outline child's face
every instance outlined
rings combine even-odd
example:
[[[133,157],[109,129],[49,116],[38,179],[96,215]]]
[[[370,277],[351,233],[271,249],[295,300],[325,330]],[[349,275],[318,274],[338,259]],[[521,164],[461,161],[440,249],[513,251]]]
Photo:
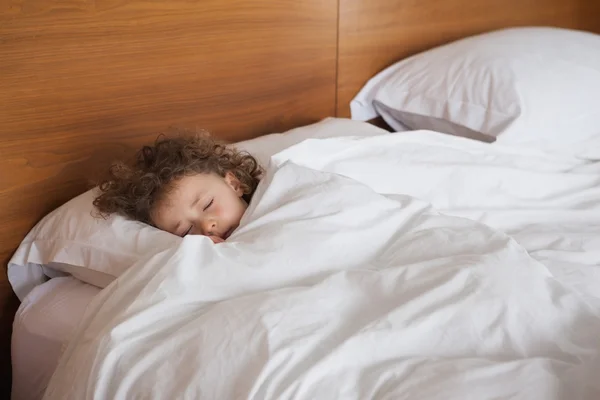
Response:
[[[198,234],[212,237],[214,241],[226,240],[231,233],[236,229],[247,207],[246,202],[242,199],[243,191],[237,178],[231,173],[227,173],[224,178],[215,174],[199,174],[191,176],[186,176],[175,182],[173,190],[158,204],[152,215],[153,221],[158,228],[183,237],[188,234]]]

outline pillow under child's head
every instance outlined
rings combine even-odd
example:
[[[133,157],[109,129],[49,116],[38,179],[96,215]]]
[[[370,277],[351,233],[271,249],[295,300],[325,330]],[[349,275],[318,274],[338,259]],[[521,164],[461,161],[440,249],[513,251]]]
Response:
[[[22,242],[9,262],[8,271],[9,279],[17,296],[21,299],[34,287],[42,283],[49,276],[69,274],[85,282],[100,287],[105,287],[141,257],[156,253],[178,244],[181,238],[145,224],[114,215],[103,218],[99,216],[92,203],[98,192],[96,188],[74,198],[44,217],[28,234]]]

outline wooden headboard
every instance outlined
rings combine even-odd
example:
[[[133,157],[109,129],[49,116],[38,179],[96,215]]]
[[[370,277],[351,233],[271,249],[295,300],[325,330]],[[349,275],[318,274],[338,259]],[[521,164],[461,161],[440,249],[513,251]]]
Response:
[[[0,0],[0,193],[0,259],[4,265],[0,277],[0,398],[7,398],[10,387],[9,353],[11,325],[17,302],[6,279],[6,262],[29,229],[46,213],[87,188],[88,183],[115,158],[130,155],[136,147],[153,140],[160,131],[172,125],[189,128],[202,127],[227,140],[240,140],[313,122],[327,116],[349,116],[348,102],[365,82],[380,69],[408,55],[466,35],[502,27],[520,25],[552,25],[600,31],[600,3],[592,0],[483,0],[475,2],[462,0],[5,0]]]

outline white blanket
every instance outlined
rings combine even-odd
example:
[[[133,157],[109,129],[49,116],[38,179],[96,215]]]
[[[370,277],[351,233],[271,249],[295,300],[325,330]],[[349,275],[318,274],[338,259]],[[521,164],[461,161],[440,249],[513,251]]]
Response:
[[[276,165],[290,160],[300,165],[344,175],[368,185],[377,192],[386,194],[403,193],[426,201],[445,214],[463,217],[478,221],[509,234],[536,259],[544,263],[556,278],[600,302],[600,163],[570,158],[563,158],[527,149],[517,149],[425,131],[415,131],[365,140],[350,138],[332,141],[309,140],[276,156]]]
[[[275,157],[238,229],[226,244],[213,245],[207,237],[186,237],[180,246],[142,260],[103,291],[93,302],[63,356],[46,393],[46,399],[455,399],[599,399],[600,308],[589,288],[560,281],[511,236],[469,219],[441,214],[430,208],[428,201],[444,211],[503,225],[540,246],[537,258],[554,260],[562,271],[594,268],[598,262],[594,225],[599,202],[596,166],[516,152],[432,133],[420,132],[363,139],[337,139],[305,142]],[[555,213],[563,226],[591,231],[559,243],[543,244],[543,232],[533,229]],[[530,207],[529,222],[515,216]],[[566,189],[578,187],[580,195]],[[570,178],[556,183],[563,174]]]

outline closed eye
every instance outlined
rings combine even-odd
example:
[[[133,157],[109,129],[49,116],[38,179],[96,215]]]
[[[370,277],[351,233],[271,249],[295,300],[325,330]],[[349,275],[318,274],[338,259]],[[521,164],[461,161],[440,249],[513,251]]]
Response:
[[[191,225],[186,232],[185,230],[185,233],[183,233],[182,237],[184,237],[190,233],[193,227]]]
[[[213,203],[214,199],[211,199],[209,203],[204,207],[204,211],[206,211]]]

